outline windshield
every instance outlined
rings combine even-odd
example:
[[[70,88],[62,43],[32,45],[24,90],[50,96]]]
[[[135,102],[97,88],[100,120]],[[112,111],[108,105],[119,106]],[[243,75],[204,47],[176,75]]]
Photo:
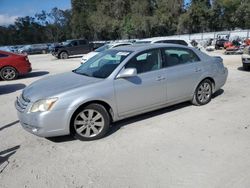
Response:
[[[70,40],[66,40],[68,41],[62,42],[62,45],[66,46],[70,44],[72,41]]]
[[[80,67],[75,70],[73,70],[74,73],[92,77],[103,78],[107,78],[116,68],[131,52],[127,51],[109,50],[102,52],[99,53],[95,56],[91,58],[86,62],[80,66]]]
[[[107,44],[105,45],[104,45],[96,49],[95,52],[101,52],[105,50],[109,49],[113,46],[111,44]]]

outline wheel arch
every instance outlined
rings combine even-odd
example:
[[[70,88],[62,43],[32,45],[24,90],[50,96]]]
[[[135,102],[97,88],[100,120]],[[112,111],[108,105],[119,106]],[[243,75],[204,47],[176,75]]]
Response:
[[[195,92],[197,88],[200,83],[207,79],[211,81],[212,85],[212,91],[214,94],[215,90],[215,80],[210,76],[206,76],[200,80],[196,85],[194,89],[193,94]]]
[[[114,113],[112,108],[111,105],[110,105],[106,102],[102,100],[90,100],[92,101],[88,101],[78,106],[74,111],[70,118],[70,125],[69,123],[70,129],[70,133],[71,131],[71,126],[72,128],[71,124],[72,126],[74,116],[81,110],[85,107],[91,104],[98,104],[103,106],[107,111],[110,117],[111,122],[113,122],[114,118]]]
[[[198,83],[200,83],[205,80],[207,79],[211,81],[212,85],[212,90],[213,94],[215,91],[215,80],[211,77],[207,76],[209,77],[204,78],[203,80]]]

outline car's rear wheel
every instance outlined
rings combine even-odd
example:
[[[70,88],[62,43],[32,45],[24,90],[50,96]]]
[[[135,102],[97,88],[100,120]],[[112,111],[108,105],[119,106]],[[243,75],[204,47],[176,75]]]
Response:
[[[18,73],[15,68],[8,66],[3,68],[2,68],[0,72],[0,75],[3,80],[13,80],[17,78],[18,74]]]
[[[250,66],[249,66],[245,64],[243,64],[243,69],[247,71],[250,70]]]
[[[202,81],[198,86],[195,91],[192,102],[193,104],[199,106],[204,105],[210,102],[212,97],[213,90],[212,87],[212,82],[208,79],[206,79]]]
[[[66,52],[61,52],[60,55],[60,59],[68,59],[68,53]]]
[[[110,117],[107,111],[102,105],[98,104],[91,104],[77,111],[73,117],[71,123],[71,132],[75,138],[76,138],[80,140],[87,141],[99,139],[105,136],[105,135],[108,131],[110,126]]]

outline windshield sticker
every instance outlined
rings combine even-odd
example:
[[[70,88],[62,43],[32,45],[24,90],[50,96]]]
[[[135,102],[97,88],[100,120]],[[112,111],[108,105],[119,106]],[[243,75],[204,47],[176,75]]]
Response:
[[[125,56],[129,55],[129,52],[119,52],[115,55],[121,56]]]

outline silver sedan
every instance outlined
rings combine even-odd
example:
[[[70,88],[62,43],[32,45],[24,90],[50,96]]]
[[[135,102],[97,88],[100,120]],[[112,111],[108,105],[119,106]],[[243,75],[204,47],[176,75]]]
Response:
[[[15,104],[20,122],[24,129],[38,136],[45,137],[51,137],[71,134],[81,140],[92,140],[102,138],[108,131],[111,123],[122,119],[140,114],[186,101],[190,101],[195,105],[204,105],[210,102],[212,95],[224,85],[227,79],[228,71],[224,66],[221,58],[208,56],[200,51],[193,48],[178,45],[164,44],[151,44],[147,45],[135,45],[116,48],[102,52],[89,60],[78,68],[70,72],[44,78],[33,83],[24,89],[22,93],[17,99]]]

